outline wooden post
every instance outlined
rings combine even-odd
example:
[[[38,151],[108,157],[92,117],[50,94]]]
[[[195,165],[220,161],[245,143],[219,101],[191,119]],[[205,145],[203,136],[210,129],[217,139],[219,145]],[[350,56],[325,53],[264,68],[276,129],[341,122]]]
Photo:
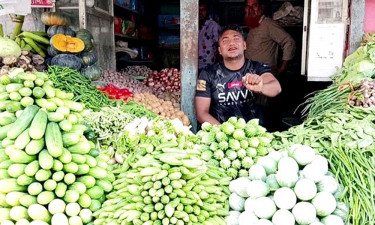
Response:
[[[181,83],[181,101],[182,111],[188,116],[192,126],[192,131],[195,132],[197,131],[197,123],[195,110],[194,103],[194,99],[196,83],[198,71],[198,9],[199,7],[198,0],[181,0],[180,3],[180,24],[180,51]]]

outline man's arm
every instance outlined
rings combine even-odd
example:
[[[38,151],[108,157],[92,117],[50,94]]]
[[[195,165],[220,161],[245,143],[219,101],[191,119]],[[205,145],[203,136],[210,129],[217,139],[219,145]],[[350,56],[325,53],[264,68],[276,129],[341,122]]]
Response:
[[[197,117],[197,120],[201,123],[208,122],[212,124],[220,124],[220,122],[211,115],[210,116],[209,111],[211,100],[211,98],[203,97],[195,97],[195,105]]]
[[[243,79],[242,81],[246,88],[249,90],[267,97],[274,97],[278,95],[281,91],[281,86],[277,79],[272,75],[273,74],[268,72],[260,75],[248,73]]]
[[[280,68],[278,68],[278,73],[282,73],[286,70],[288,61],[292,59],[294,57],[295,49],[295,42],[294,40],[283,28],[276,24],[272,23],[272,27],[271,25],[270,28],[269,32],[272,39],[280,45],[283,51],[283,55],[282,60],[283,60],[282,64]]]

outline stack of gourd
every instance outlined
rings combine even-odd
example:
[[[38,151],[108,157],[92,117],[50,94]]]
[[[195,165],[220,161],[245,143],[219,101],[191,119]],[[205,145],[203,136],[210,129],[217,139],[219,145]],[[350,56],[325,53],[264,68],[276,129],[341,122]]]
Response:
[[[45,12],[42,16],[42,20],[46,25],[50,26],[47,31],[47,33],[50,38],[50,45],[47,50],[48,51],[48,55],[52,57],[50,63],[51,65],[55,65],[69,67],[73,69],[80,70],[82,75],[92,80],[96,80],[103,74],[103,70],[96,64],[98,61],[98,56],[94,44],[94,39],[89,30],[81,29],[75,32],[69,26],[71,21],[64,14],[53,12]]]
[[[115,179],[113,173],[108,170],[107,158],[100,156],[95,144],[84,136],[87,127],[79,122],[83,119],[80,113],[84,110],[83,104],[70,100],[74,97],[72,93],[67,93],[53,87],[53,83],[48,78],[46,74],[38,72],[30,73],[23,73],[22,69],[0,77],[0,145],[0,224],[44,224],[61,225],[89,223],[92,219],[92,213],[101,208],[101,204],[105,199],[105,192],[110,192],[112,188],[112,183]]]

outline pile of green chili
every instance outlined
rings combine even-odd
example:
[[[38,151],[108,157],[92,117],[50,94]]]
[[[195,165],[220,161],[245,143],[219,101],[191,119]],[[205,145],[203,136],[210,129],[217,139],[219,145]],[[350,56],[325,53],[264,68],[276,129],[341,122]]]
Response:
[[[278,132],[274,133],[274,137],[273,146],[277,149],[284,149],[292,144],[297,143],[308,145],[314,148],[329,160],[330,166],[338,181],[345,186],[345,190],[340,200],[344,201],[350,207],[348,220],[346,224],[360,225],[367,224],[375,224],[375,122],[374,110],[365,110],[358,107],[352,107],[346,106],[339,111],[334,109],[326,111],[320,115],[306,120],[303,124],[291,128],[285,132]]]
[[[96,89],[96,87],[91,85],[91,81],[82,76],[79,71],[66,67],[53,66],[49,66],[48,69],[49,78],[53,81],[55,87],[74,94],[73,100],[81,102],[85,104],[85,107],[91,109],[95,111],[99,111],[101,107],[108,106],[115,106],[117,103],[111,100],[104,94]]]

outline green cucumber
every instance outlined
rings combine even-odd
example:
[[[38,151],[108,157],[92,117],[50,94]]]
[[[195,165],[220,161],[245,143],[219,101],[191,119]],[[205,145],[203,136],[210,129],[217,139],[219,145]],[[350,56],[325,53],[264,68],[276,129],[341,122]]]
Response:
[[[25,86],[23,84],[15,83],[11,83],[7,85],[6,86],[6,91],[9,93],[14,92],[16,92]]]
[[[17,78],[21,79],[22,80],[35,81],[37,78],[37,76],[31,73],[22,72],[24,73],[19,73],[17,74]]]
[[[63,171],[67,173],[71,173],[75,174],[78,170],[78,165],[76,163],[72,162],[68,163],[64,165],[63,166]]]
[[[22,150],[28,145],[31,140],[30,136],[29,135],[30,128],[28,128],[20,134],[16,139],[14,145],[17,149],[21,149]]]
[[[26,186],[31,184],[33,181],[34,183],[34,181],[33,177],[28,176],[25,174],[23,174],[17,178],[17,184]]]
[[[87,141],[82,141],[78,143],[69,147],[68,148],[69,151],[73,153],[86,154],[90,151],[91,147],[90,149],[90,143]]]
[[[36,140],[31,140],[28,144],[25,149],[26,153],[30,155],[35,155],[37,154],[43,149],[45,142],[43,138]]]
[[[23,97],[20,102],[23,107],[27,107],[34,104],[34,99],[30,97]]]
[[[66,164],[71,162],[72,160],[72,156],[71,152],[66,149],[63,149],[63,152],[61,156],[59,156],[59,159],[61,162]]]
[[[37,112],[38,112],[39,108],[38,106],[33,105],[31,106],[26,107],[21,115],[12,125],[11,129],[8,131],[7,136],[10,139],[14,139],[18,137],[23,131],[27,129],[31,123],[33,119]],[[1,139],[1,135],[0,137]]]
[[[25,152],[21,150],[15,149],[14,150],[10,152],[9,156],[10,160],[14,163],[29,163],[36,159],[36,156],[32,155],[29,155]]]
[[[63,139],[63,144],[65,147],[70,146],[77,144],[80,140],[80,136],[78,134],[74,133],[64,133],[62,137]]]
[[[104,194],[104,190],[100,187],[99,186],[95,186],[91,188],[86,191],[86,195],[87,194],[93,199],[97,199],[101,198]]]
[[[48,115],[48,120],[51,122],[60,122],[64,120],[64,115],[62,113],[54,112],[49,112]]]
[[[17,112],[17,111],[22,109],[22,106],[20,102],[16,101],[11,101],[6,105],[5,110],[8,112],[13,113]]]
[[[12,123],[15,122],[16,118],[17,117],[6,116],[4,117],[0,117],[0,126],[4,126]]]
[[[63,146],[62,135],[60,131],[60,129],[57,123],[51,122],[49,123],[48,123],[46,131],[45,138],[47,149],[50,155],[54,157],[58,157],[62,155],[63,153]]]
[[[107,171],[105,169],[98,167],[93,167],[95,168],[90,168],[90,170],[88,174],[98,179],[102,179],[106,178],[107,174]]]
[[[25,175],[30,176],[30,177],[35,175],[38,171],[40,168],[40,166],[38,160],[35,160],[33,161],[26,166],[25,171]]]
[[[44,150],[40,152],[39,157],[39,163],[41,168],[46,170],[50,170],[53,166],[54,161],[52,156],[49,154],[47,150]]]
[[[79,165],[78,166],[78,172],[77,170],[76,175],[83,175],[88,174],[88,173],[90,169],[90,167],[86,164],[81,164]]]
[[[33,96],[38,99],[39,99],[43,98],[45,94],[46,94],[44,89],[40,87],[35,87],[33,90]]]
[[[93,176],[86,175],[86,176],[79,177],[77,180],[77,181],[82,183],[86,185],[85,186],[88,188],[91,188],[95,186],[96,180]]]
[[[43,110],[39,110],[37,114],[35,116],[30,126],[30,130],[29,133],[31,138],[34,139],[39,139],[43,138],[46,130],[47,124],[47,113]]]
[[[17,178],[23,174],[24,174],[26,166],[27,166],[26,164],[22,164],[14,163],[16,164],[12,164],[8,169],[8,173],[10,177],[11,176],[13,178]]]
[[[19,101],[23,98],[22,97],[18,92],[11,92],[9,95],[10,100],[15,101]]]
[[[66,132],[70,131],[72,128],[72,123],[68,120],[64,120],[60,122],[59,125],[62,130]]]
[[[67,188],[67,185],[63,183],[58,183],[55,190],[55,193],[57,197],[61,198],[65,196]]]
[[[9,99],[9,93],[5,92],[1,93],[0,94],[0,101],[4,101]]]
[[[6,138],[7,137],[7,133],[10,131],[13,126],[13,124],[8,124],[10,125],[7,125],[0,127],[0,140],[2,140]]]
[[[28,87],[25,87],[21,88],[18,92],[24,97],[30,97],[32,94],[32,90]]]
[[[53,162],[53,170],[57,171],[61,171],[63,168],[63,163],[58,160],[55,159]]]
[[[52,175],[51,171],[49,170],[40,169],[40,171],[39,169],[35,176],[35,179],[40,182],[48,180]]]
[[[47,83],[46,82],[43,86],[43,88],[48,98],[52,98],[55,97],[55,92],[54,88]]]
[[[72,162],[79,164],[84,164],[86,161],[86,157],[84,155],[78,154],[72,154]]]

